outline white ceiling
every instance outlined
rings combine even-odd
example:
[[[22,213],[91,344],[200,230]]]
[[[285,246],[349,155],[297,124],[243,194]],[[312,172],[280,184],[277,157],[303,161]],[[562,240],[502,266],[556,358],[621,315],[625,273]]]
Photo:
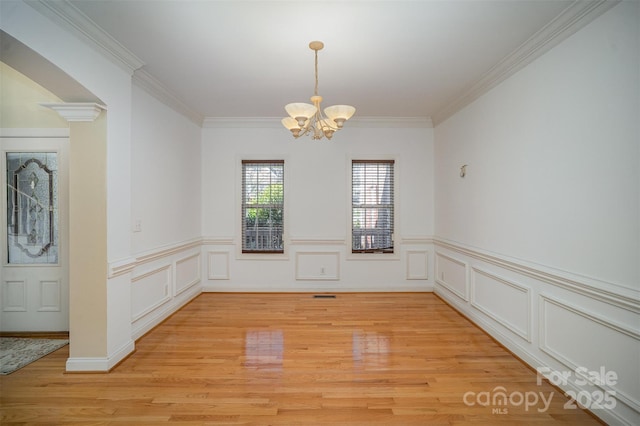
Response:
[[[142,74],[150,76],[195,114],[204,117],[230,118],[285,117],[283,106],[290,102],[307,102],[314,89],[314,56],[307,44],[313,40],[322,40],[326,47],[319,52],[319,92],[324,98],[323,106],[349,103],[357,108],[356,117],[442,118],[484,86],[488,86],[508,70],[530,59],[542,44],[548,44],[578,10],[583,14],[588,1],[552,0],[348,1],[299,1],[91,0],[68,0],[64,7],[79,10],[84,26],[94,23],[143,62]]]

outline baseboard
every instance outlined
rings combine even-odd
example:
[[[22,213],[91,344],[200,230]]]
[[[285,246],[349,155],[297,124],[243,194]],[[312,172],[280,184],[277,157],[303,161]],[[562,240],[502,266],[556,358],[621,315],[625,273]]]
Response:
[[[434,288],[433,284],[429,283],[422,285],[402,285],[387,287],[369,287],[365,288],[346,285],[335,286],[319,285],[305,285],[297,282],[295,286],[285,287],[274,287],[266,288],[262,286],[237,284],[235,285],[217,285],[205,284],[201,287],[203,292],[217,293],[324,293],[328,292],[333,293],[380,293],[433,292]]]
[[[108,372],[134,351],[135,347],[133,340],[131,340],[109,357],[71,357],[66,360],[66,372],[103,373]]]

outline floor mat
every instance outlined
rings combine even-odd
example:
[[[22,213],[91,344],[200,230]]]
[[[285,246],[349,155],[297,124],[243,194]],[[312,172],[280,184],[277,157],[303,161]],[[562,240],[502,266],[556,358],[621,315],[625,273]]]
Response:
[[[70,342],[66,339],[19,338],[9,337],[2,337],[0,340],[0,375],[6,375],[11,373],[64,346]]]

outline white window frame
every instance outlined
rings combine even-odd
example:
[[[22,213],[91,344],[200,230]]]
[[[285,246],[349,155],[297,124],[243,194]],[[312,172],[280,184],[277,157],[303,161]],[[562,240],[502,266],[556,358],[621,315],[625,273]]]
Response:
[[[400,197],[399,193],[400,183],[400,163],[397,157],[393,155],[384,155],[372,156],[352,156],[347,158],[346,168],[347,194],[348,211],[346,223],[346,260],[379,261],[383,260],[390,261],[398,261],[401,257],[401,253],[399,228],[401,215],[400,208]],[[393,231],[394,247],[393,253],[383,253],[379,252],[367,253],[353,253],[352,250],[352,216],[353,212],[352,193],[353,189],[352,182],[352,167],[353,161],[366,161],[379,162],[394,161],[394,198],[393,202],[394,210],[394,227]]]
[[[289,166],[290,162],[288,156],[280,155],[257,156],[241,156],[237,158],[236,163],[236,209],[235,219],[237,223],[235,227],[237,230],[235,239],[236,257],[239,260],[288,260],[290,247],[291,243],[289,237],[289,211],[288,207],[289,203],[289,188],[291,180],[289,170]],[[279,253],[259,252],[243,252],[242,230],[243,176],[243,162],[259,162],[268,160],[283,161],[284,165],[284,191],[283,195],[284,199],[283,214],[283,252]]]

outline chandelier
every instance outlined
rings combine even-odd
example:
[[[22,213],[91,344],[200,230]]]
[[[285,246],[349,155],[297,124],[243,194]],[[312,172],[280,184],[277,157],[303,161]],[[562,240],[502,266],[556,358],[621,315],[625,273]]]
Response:
[[[281,120],[284,127],[290,130],[295,138],[308,134],[310,134],[314,140],[319,140],[325,137],[330,140],[334,133],[342,128],[345,121],[349,119],[355,112],[355,107],[347,105],[336,105],[325,108],[323,116],[320,107],[323,98],[318,95],[318,51],[324,47],[324,43],[320,41],[313,41],[309,43],[309,48],[315,51],[315,86],[314,95],[310,99],[313,104],[303,103],[291,103],[286,105],[285,109],[289,116]]]

